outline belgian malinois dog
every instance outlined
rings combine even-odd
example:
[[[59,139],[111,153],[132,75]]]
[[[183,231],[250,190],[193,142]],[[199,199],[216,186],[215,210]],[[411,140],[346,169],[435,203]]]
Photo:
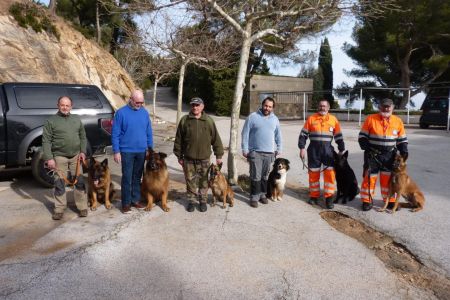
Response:
[[[403,156],[399,154],[397,154],[393,163],[393,168],[389,184],[389,195],[388,200],[396,194],[396,199],[395,204],[392,210],[392,214],[397,210],[399,203],[400,196],[407,200],[412,212],[416,212],[424,208],[425,199],[423,194],[415,182],[408,175],[406,170],[406,166],[407,154]],[[387,200],[383,208],[379,209],[380,212],[385,211],[389,203]]]
[[[212,163],[208,169],[208,186],[211,188],[213,196],[211,206],[215,206],[216,199],[222,200],[223,204],[222,208],[226,208],[226,203],[228,202],[230,207],[233,207],[234,203],[234,193],[227,181],[225,177],[221,172],[222,163],[216,165]]]
[[[88,197],[91,211],[95,211],[97,209],[99,200],[100,201],[104,202],[106,208],[111,210],[111,201],[113,198],[115,193],[108,165],[108,159],[105,158],[102,162],[98,162],[92,157],[87,164],[88,172]]]
[[[160,152],[154,152],[152,148],[149,148],[146,158],[147,162],[145,167],[141,189],[141,194],[143,198],[147,200],[147,205],[144,211],[151,211],[154,201],[161,200],[161,208],[167,213],[170,209],[167,204],[169,181],[169,175],[165,159],[167,156],[167,154]]]

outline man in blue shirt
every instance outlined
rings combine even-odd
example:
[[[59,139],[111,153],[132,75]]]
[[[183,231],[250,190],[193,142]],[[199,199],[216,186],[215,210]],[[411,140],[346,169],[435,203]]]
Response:
[[[149,147],[153,148],[153,142],[151,122],[150,117],[147,111],[144,107],[144,98],[142,90],[134,90],[130,98],[128,104],[116,111],[113,124],[112,133],[112,143],[114,155],[114,159],[116,163],[121,163],[122,172],[121,187],[122,209],[122,213],[129,213],[131,206],[140,209],[145,207],[140,202],[140,185],[145,161],[146,151]]]
[[[274,98],[266,97],[262,102],[262,106],[258,111],[251,113],[245,122],[242,132],[242,145],[241,145],[243,156],[246,157],[250,165],[251,192],[250,203],[251,207],[258,207],[258,201],[264,204],[269,203],[266,197],[268,176],[273,162],[276,156],[281,154],[282,140],[279,120],[273,112],[275,104]]]

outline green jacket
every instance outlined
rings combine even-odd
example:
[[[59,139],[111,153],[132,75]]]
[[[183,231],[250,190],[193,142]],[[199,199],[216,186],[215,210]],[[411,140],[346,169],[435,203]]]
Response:
[[[79,116],[70,114],[66,116],[62,114],[58,110],[58,113],[48,119],[45,124],[43,130],[42,142],[43,152],[43,159],[48,160],[53,158],[56,156],[73,157],[81,152],[86,153],[86,148],[87,142],[85,130]]]
[[[224,151],[221,139],[214,122],[213,119],[203,112],[200,118],[196,119],[191,113],[182,117],[179,123],[174,144],[174,154],[180,159],[189,159],[202,160],[209,159],[211,155],[211,145],[215,155],[218,159],[222,158]]]

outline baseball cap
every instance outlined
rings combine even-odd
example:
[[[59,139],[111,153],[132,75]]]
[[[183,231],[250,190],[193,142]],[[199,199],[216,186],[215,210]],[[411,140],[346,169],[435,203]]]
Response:
[[[393,105],[393,100],[388,98],[385,98],[383,99],[379,102],[380,107],[381,106],[389,106]]]
[[[204,103],[202,99],[198,97],[195,97],[191,99],[190,104],[204,104]]]

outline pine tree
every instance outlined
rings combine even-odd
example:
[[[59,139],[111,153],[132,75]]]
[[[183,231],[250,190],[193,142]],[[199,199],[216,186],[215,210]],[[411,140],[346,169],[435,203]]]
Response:
[[[327,37],[321,43],[321,47],[320,47],[318,64],[320,69],[322,70],[323,80],[322,90],[326,91],[323,95],[326,100],[330,103],[330,107],[334,107],[334,98],[332,94],[333,84],[332,56],[330,47]]]

